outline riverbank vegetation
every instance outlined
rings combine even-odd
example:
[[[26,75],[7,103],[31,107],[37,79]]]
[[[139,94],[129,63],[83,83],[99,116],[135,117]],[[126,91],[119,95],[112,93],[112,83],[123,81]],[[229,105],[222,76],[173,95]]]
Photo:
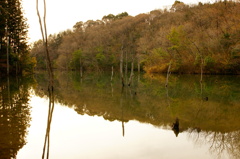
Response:
[[[143,70],[149,73],[159,73],[168,71],[178,73],[199,73],[240,74],[240,5],[239,1],[222,1],[204,4],[200,2],[196,5],[188,5],[176,0],[170,9],[158,10],[154,10],[146,14],[140,14],[134,17],[125,12],[117,15],[110,14],[102,17],[102,20],[89,20],[85,22],[79,21],[74,25],[72,30],[68,30],[52,35],[48,37],[50,55],[54,68],[68,70],[96,70],[100,71],[107,70],[114,68],[120,70],[127,69]],[[41,40],[34,42],[31,53],[37,60],[37,68],[46,68],[44,54],[44,50]]]

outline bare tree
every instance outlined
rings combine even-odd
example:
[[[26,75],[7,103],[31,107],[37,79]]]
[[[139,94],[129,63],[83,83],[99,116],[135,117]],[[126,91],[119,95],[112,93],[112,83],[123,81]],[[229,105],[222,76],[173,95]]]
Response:
[[[52,67],[49,54],[48,47],[47,31],[46,20],[46,2],[47,1],[43,0],[44,5],[44,9],[43,24],[39,11],[38,0],[36,0],[36,5],[37,15],[38,15],[41,32],[42,34],[43,44],[45,47],[46,59],[47,63],[47,67],[49,79],[48,87],[49,97],[49,105],[48,116],[46,132],[45,137],[43,150],[42,159],[46,158],[45,157],[45,153],[46,147],[47,145],[47,159],[49,158],[50,139],[50,127],[52,119],[52,116],[54,108],[54,103],[53,86],[53,74]]]

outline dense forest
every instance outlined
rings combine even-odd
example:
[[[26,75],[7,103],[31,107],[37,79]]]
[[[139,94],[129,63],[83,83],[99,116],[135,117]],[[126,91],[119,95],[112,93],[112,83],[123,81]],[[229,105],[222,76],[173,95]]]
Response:
[[[22,73],[31,71],[34,66],[34,62],[33,58],[30,57],[30,52],[29,47],[27,43],[27,32],[28,26],[26,22],[26,19],[24,18],[21,4],[21,0],[0,0],[0,76],[8,74],[22,74]]]
[[[200,2],[196,5],[188,5],[176,0],[170,9],[158,10],[154,10],[146,14],[140,14],[136,16],[131,16],[126,12],[116,15],[111,14],[103,16],[102,20],[89,20],[85,22],[80,21],[75,24],[71,30],[67,30],[50,36],[48,38],[50,54],[54,68],[68,70],[97,70],[99,71],[115,69],[122,70],[127,69],[143,70],[150,73],[154,73],[167,72],[169,68],[171,72],[180,73],[213,73],[236,74],[240,74],[240,5],[239,1],[222,1],[204,4]],[[32,48],[31,55],[37,58],[37,68],[46,68],[45,64],[44,51],[41,40],[34,42]]]

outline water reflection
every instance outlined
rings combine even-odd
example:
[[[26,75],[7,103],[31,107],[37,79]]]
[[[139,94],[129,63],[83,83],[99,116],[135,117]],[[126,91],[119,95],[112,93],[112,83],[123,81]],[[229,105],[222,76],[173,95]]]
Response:
[[[47,150],[46,154],[46,158],[48,159],[49,158],[50,148],[50,138],[51,124],[53,115],[54,107],[54,89],[53,85],[49,84],[48,87],[48,91],[49,103],[48,112],[47,123],[46,132],[45,136],[43,149],[42,158],[43,159],[45,158],[45,151]]]
[[[124,87],[122,84],[122,88],[120,101],[120,105],[122,112],[122,119],[121,117],[122,125],[122,134],[124,137],[125,133],[124,122],[124,117],[123,104],[123,95],[124,91]]]
[[[176,119],[172,126],[172,130],[173,130],[176,136],[177,137],[179,133],[179,120],[177,117]]]
[[[229,158],[240,158],[240,131],[235,131],[226,133],[216,132],[202,132],[200,133],[198,129],[192,129],[192,128],[188,130],[190,139],[191,139],[196,143],[194,144],[201,145],[208,144],[210,145],[209,149],[211,153],[216,154],[220,158],[223,152],[226,151],[231,157]]]
[[[33,84],[32,78],[17,78],[5,79],[1,78],[0,83],[0,158],[5,159],[16,158],[17,153],[26,143],[25,139],[27,135],[27,128],[29,127],[29,123],[31,119],[30,116],[30,107],[28,103],[29,99],[29,85]]]
[[[117,76],[113,79],[111,85],[110,76],[90,74],[81,79],[79,74],[73,73],[56,73],[54,101],[66,105],[74,109],[78,114],[82,115],[86,114],[90,116],[100,116],[107,120],[112,121],[117,120],[122,123],[122,135],[125,136],[127,135],[125,123],[131,120],[136,120],[143,123],[150,123],[156,127],[160,127],[167,130],[172,130],[178,138],[183,132],[189,134],[189,138],[197,144],[210,143],[209,151],[220,155],[225,150],[234,157],[238,158],[240,153],[239,134],[240,127],[239,120],[240,104],[239,77],[235,76],[206,76],[204,82],[199,83],[199,76],[189,75],[185,75],[177,76],[173,75],[169,78],[167,90],[165,87],[165,76],[146,76],[139,78],[133,79],[131,87],[122,87]],[[39,84],[35,91],[40,96],[48,95],[45,87],[46,76],[43,74],[37,74],[36,78]]]

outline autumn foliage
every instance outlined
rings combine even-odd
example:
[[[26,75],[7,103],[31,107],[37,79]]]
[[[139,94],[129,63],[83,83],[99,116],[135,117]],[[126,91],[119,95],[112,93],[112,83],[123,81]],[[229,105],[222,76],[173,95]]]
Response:
[[[110,70],[113,65],[115,69],[119,69],[121,60],[129,70],[131,63],[134,63],[134,67],[152,73],[166,72],[171,62],[171,72],[180,73],[200,73],[202,66],[204,73],[240,74],[240,5],[239,1],[227,1],[221,2],[192,5],[187,5],[177,0],[170,9],[160,10],[154,10],[147,14],[140,14],[134,17],[129,15],[125,12],[118,15],[111,14],[104,16],[101,20],[82,22],[78,22],[74,25],[72,30],[67,30],[58,34],[49,36],[49,47],[52,60],[55,68],[68,70],[73,69],[79,70],[81,67],[86,70]],[[37,68],[45,68],[43,49],[41,45],[41,41],[38,41],[33,44],[32,53],[36,58],[38,63]]]

